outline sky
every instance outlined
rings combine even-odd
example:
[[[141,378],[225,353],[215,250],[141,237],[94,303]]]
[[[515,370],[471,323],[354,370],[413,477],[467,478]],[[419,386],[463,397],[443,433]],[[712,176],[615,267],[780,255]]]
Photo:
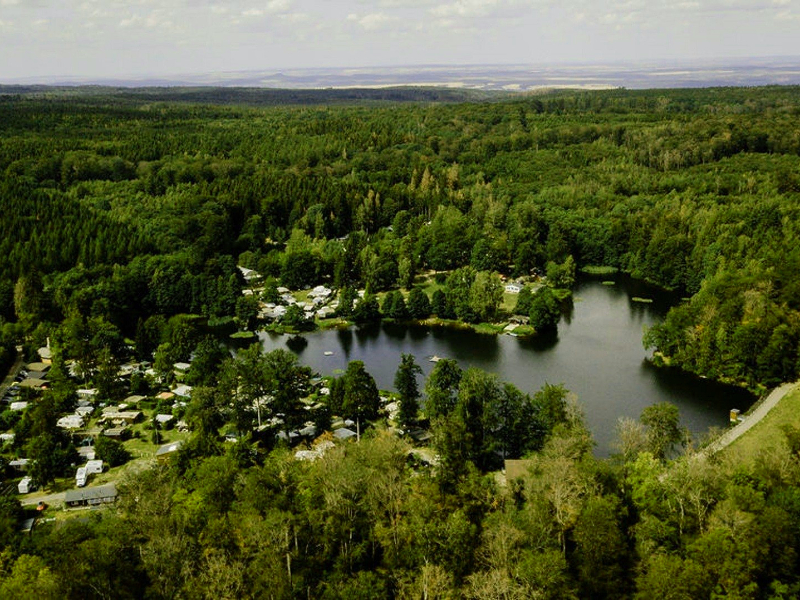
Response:
[[[96,77],[111,78],[325,67],[348,68],[375,66],[427,65],[596,63],[778,56],[800,56],[800,0],[243,0],[0,0],[0,82],[36,77]]]

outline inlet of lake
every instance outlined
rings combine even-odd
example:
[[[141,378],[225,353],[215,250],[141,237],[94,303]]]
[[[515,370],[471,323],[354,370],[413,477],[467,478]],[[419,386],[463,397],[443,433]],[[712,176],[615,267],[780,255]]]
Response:
[[[745,390],[704,379],[676,369],[656,368],[650,364],[642,340],[644,328],[659,322],[679,298],[622,274],[600,277],[582,276],[575,287],[573,305],[564,312],[556,336],[545,338],[478,334],[471,330],[442,327],[409,326],[386,323],[341,330],[327,330],[308,333],[301,341],[291,336],[261,333],[260,337],[267,352],[277,348],[289,348],[298,354],[300,361],[324,376],[346,368],[348,361],[362,360],[380,389],[391,390],[401,353],[413,354],[427,377],[434,364],[428,358],[433,356],[456,359],[462,368],[473,366],[495,374],[526,392],[533,393],[546,383],[561,384],[577,395],[588,425],[597,443],[596,455],[607,456],[611,453],[617,419],[624,416],[638,418],[646,406],[663,401],[670,401],[679,407],[682,422],[696,438],[704,435],[710,427],[727,427],[730,409],[747,410],[756,399]],[[641,302],[633,298],[647,298],[653,302]]]

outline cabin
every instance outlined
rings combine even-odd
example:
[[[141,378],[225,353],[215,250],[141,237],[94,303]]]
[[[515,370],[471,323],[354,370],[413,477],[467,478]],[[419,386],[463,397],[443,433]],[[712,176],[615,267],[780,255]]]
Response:
[[[171,421],[175,418],[174,415],[170,414],[157,414],[155,417],[155,421],[162,425],[165,425]]]
[[[29,377],[20,382],[20,387],[25,388],[40,390],[46,387],[48,382],[42,379]]]
[[[117,498],[117,492],[114,483],[105,485],[77,490],[70,490],[65,493],[64,504],[68,507],[97,506],[102,504],[115,502]]]
[[[77,449],[78,454],[81,458],[87,461],[95,460],[96,455],[95,448],[92,446],[82,446]]]
[[[79,429],[83,427],[84,423],[84,417],[79,414],[72,414],[59,418],[57,422],[57,426],[63,429]]]
[[[343,440],[348,440],[354,438],[352,437],[357,437],[357,433],[349,429],[345,428],[341,428],[334,431],[333,435],[336,439]]]
[[[20,458],[9,461],[8,466],[12,468],[18,472],[22,472],[26,471],[29,463],[29,459],[25,458]]]
[[[126,423],[130,424],[138,422],[142,417],[142,411],[119,411],[118,409],[114,409],[110,411],[104,410],[103,417],[99,420],[105,422],[110,421],[121,424]]]
[[[260,274],[254,270],[241,266],[237,266],[242,275],[245,281],[249,284],[261,277]]]
[[[41,359],[40,362],[47,365],[51,364],[52,357],[52,353],[49,347],[45,346],[37,349],[37,353]]]
[[[179,450],[182,443],[181,441],[178,441],[160,446],[156,452],[155,456],[157,460],[163,461],[168,460]]]
[[[181,385],[176,387],[173,391],[174,395],[179,396],[185,398],[189,398],[191,394],[192,387],[187,385]]]
[[[102,432],[103,435],[110,438],[119,439],[123,438],[126,434],[129,428],[125,426],[116,427],[107,429]]]

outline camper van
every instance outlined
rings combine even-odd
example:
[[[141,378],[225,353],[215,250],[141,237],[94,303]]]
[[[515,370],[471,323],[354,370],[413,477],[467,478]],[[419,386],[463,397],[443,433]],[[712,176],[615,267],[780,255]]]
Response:
[[[31,477],[26,476],[19,482],[18,487],[18,492],[21,494],[26,494],[36,489],[34,484],[33,486]]]
[[[81,467],[77,469],[76,476],[76,483],[77,487],[82,487],[86,485],[87,479],[87,471],[86,467]]]
[[[93,474],[99,474],[103,472],[103,460],[90,460],[85,464],[86,475]]]

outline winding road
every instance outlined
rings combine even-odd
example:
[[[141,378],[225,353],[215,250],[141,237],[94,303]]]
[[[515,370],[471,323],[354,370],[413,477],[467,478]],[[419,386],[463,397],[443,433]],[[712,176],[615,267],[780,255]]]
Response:
[[[769,413],[772,408],[789,392],[793,390],[798,385],[798,381],[793,383],[786,383],[774,389],[754,411],[734,427],[727,431],[707,447],[704,452],[709,456],[714,454],[725,448],[747,432]]]

